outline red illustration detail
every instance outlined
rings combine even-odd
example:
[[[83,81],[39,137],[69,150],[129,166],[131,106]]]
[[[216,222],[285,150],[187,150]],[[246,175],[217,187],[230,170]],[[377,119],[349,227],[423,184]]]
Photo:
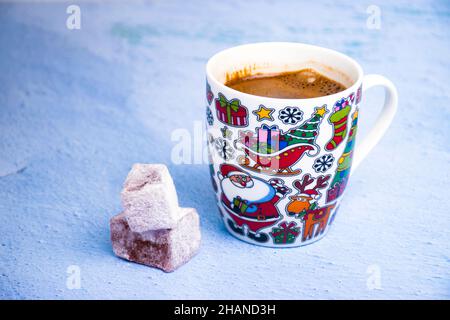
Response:
[[[241,106],[240,100],[236,99],[227,100],[225,96],[220,92],[217,99],[216,97],[215,102],[217,112],[217,116],[218,120],[222,122],[231,126],[238,127],[244,127],[248,125],[248,112],[245,106]]]
[[[270,226],[276,223],[280,219],[280,214],[276,206],[278,201],[291,191],[290,189],[285,186],[283,181],[279,179],[273,179],[268,182],[256,177],[250,175],[235,166],[227,164],[222,164],[218,175],[222,189],[221,200],[222,205],[234,223],[230,227],[236,232],[244,235],[244,231],[243,226],[246,225],[249,233],[248,236],[254,238],[259,232],[259,230]],[[267,235],[265,235],[263,240],[267,241]]]
[[[353,151],[355,143],[355,137],[357,129],[358,111],[357,109],[352,116],[352,127],[351,125],[349,136],[342,155],[338,161],[338,166],[336,170],[335,176],[330,184],[330,188],[327,192],[327,202],[333,201],[340,197],[343,193],[347,185],[351,169],[352,160],[353,156]]]
[[[312,117],[296,128],[291,129],[287,132],[283,132],[275,125],[270,127],[266,125],[256,128],[256,134],[251,131],[241,131],[238,138],[235,142],[237,147],[238,144],[245,154],[237,159],[240,165],[252,171],[273,175],[295,175],[300,173],[301,169],[293,170],[292,166],[298,162],[307,151],[309,156],[312,151],[318,152],[319,148],[316,143],[316,139],[318,135],[320,123],[325,113],[327,112],[325,106],[316,109]]]
[[[309,174],[305,174],[301,180],[294,181],[294,187],[298,190],[298,194],[288,197],[292,200],[288,204],[286,208],[289,215],[293,215],[299,217],[305,214],[309,209],[315,209],[317,205],[317,200],[322,196],[319,190],[328,186],[328,181],[332,175],[320,176],[315,179]],[[312,188],[307,186],[311,185],[315,180],[315,184]]]
[[[343,141],[347,133],[348,123],[348,116],[351,110],[351,107],[354,101],[355,97],[353,93],[346,98],[343,98],[337,101],[334,106],[333,113],[330,117],[329,121],[333,126],[333,136],[327,144],[325,149],[329,151],[335,150]]]

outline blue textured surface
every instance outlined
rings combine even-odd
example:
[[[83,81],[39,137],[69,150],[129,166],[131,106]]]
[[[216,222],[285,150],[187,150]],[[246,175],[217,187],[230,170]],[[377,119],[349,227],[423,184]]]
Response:
[[[34,4],[0,5],[0,298],[247,298],[251,299],[396,298],[450,298],[450,219],[449,215],[450,113],[449,103],[450,9],[448,1],[420,3],[376,1],[381,10],[381,29],[373,30],[366,27],[368,1],[335,5],[334,1],[318,2],[232,1],[213,3],[164,1],[133,5],[81,3],[82,30],[66,30],[66,4]],[[235,239],[226,232],[216,210],[207,165],[174,165],[170,161],[172,130],[183,127],[193,134],[195,121],[204,121],[204,64],[210,56],[221,49],[239,44],[260,41],[291,41],[311,43],[336,49],[360,61],[366,73],[381,73],[398,85],[400,97],[399,113],[387,134],[354,175],[333,228],[323,240],[303,248],[279,250],[251,246]],[[181,205],[196,207],[201,215],[203,241],[200,253],[185,266],[171,274],[121,260],[113,255],[109,239],[109,218],[121,210],[119,194],[125,176],[134,162],[168,163],[178,190]],[[381,90],[375,89],[366,94],[361,109],[360,139],[374,120],[382,102]],[[69,290],[66,286],[68,265],[78,265],[81,270],[81,289]],[[373,290],[367,283],[374,270],[379,270],[381,288]]]

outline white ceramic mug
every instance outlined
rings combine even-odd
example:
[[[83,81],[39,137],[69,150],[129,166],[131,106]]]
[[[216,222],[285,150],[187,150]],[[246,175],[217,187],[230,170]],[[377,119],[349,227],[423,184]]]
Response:
[[[211,177],[220,213],[229,232],[241,240],[259,245],[273,247],[292,247],[306,245],[322,238],[332,224],[351,173],[367,155],[385,133],[395,114],[397,106],[397,92],[392,82],[380,75],[364,75],[361,66],[348,56],[332,50],[306,44],[273,42],[242,45],[219,52],[209,60],[206,67],[207,79],[207,103],[206,116]],[[245,94],[223,85],[229,77],[238,74],[271,74],[305,69],[310,68],[345,85],[347,89],[335,94],[315,98],[301,99],[279,99]],[[360,101],[363,91],[375,86],[384,86],[386,95],[384,107],[373,128],[355,149],[355,139]]]

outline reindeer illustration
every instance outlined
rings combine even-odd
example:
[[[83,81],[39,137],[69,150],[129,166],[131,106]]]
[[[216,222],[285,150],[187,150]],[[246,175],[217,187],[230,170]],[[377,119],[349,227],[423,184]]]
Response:
[[[336,204],[334,203],[327,206],[320,208],[309,210],[303,218],[304,222],[304,226],[303,230],[302,241],[306,241],[314,238],[324,233],[327,226],[331,211],[333,210]]]
[[[294,187],[298,190],[297,194],[289,197],[290,201],[286,208],[289,215],[294,216],[300,217],[307,213],[308,210],[316,209],[317,205],[317,201],[322,195],[319,190],[327,187],[331,175],[321,176],[317,177],[316,179],[312,178],[310,174],[305,174],[301,180],[294,181]],[[306,188],[314,182],[316,182],[314,188]]]

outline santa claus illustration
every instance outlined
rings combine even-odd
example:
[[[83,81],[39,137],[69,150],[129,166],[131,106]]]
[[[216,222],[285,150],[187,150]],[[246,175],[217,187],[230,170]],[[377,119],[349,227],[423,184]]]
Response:
[[[280,214],[276,206],[278,201],[292,190],[286,187],[281,179],[272,179],[267,182],[260,178],[252,176],[235,166],[228,164],[222,164],[218,173],[222,190],[221,199],[222,205],[232,220],[228,220],[228,224],[233,231],[242,235],[246,235],[251,238],[260,242],[264,242],[268,240],[268,235],[258,231],[276,223],[280,218]]]

